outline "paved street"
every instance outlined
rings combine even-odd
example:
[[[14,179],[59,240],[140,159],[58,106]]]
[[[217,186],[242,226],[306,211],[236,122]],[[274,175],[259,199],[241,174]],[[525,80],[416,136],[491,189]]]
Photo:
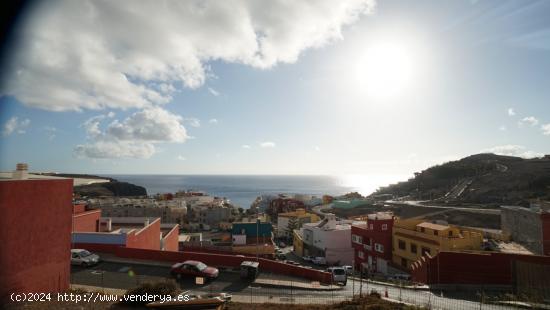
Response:
[[[473,310],[486,309],[509,309],[506,307],[484,304],[480,306],[479,302],[442,297],[426,291],[406,289],[364,282],[362,283],[357,280],[348,279],[348,284],[340,290],[332,291],[298,290],[291,287],[278,288],[274,287],[259,287],[241,280],[238,273],[221,271],[218,279],[204,285],[196,285],[191,278],[179,282],[180,289],[191,290],[198,293],[213,292],[229,292],[233,294],[235,301],[248,302],[257,302],[300,303],[323,304],[342,301],[360,293],[364,294],[373,290],[379,291],[383,297],[387,288],[389,298],[423,306],[429,306],[433,309],[469,309]],[[109,288],[129,289],[143,282],[158,281],[164,281],[171,278],[169,273],[170,267],[154,266],[149,266],[137,264],[103,262],[91,268],[72,267],[71,282],[77,284]]]

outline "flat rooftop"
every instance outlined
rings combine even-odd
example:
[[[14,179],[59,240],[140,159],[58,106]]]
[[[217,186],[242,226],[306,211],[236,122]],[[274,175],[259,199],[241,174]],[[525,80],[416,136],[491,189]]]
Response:
[[[451,227],[447,225],[443,225],[426,222],[424,222],[419,224],[418,223],[417,227],[421,227],[439,231],[446,230],[450,228]]]

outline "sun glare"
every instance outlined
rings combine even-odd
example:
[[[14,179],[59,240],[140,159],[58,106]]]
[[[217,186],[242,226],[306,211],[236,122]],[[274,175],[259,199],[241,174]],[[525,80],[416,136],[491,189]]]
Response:
[[[357,68],[356,77],[362,92],[375,99],[390,99],[401,95],[411,88],[415,71],[414,52],[404,43],[385,41],[376,42],[365,48],[361,56],[362,58]]]

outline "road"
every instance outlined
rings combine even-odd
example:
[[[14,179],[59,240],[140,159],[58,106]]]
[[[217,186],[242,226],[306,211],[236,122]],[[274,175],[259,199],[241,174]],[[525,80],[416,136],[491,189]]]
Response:
[[[182,290],[191,290],[196,293],[223,292],[231,292],[234,301],[261,303],[267,302],[278,303],[323,304],[348,300],[354,296],[375,290],[384,295],[387,288],[389,298],[406,302],[421,306],[429,306],[433,309],[465,309],[469,310],[488,309],[510,309],[506,307],[484,304],[480,306],[478,302],[439,296],[426,291],[394,287],[378,284],[362,282],[356,279],[349,279],[347,285],[340,290],[330,291],[304,290],[298,290],[291,287],[258,287],[249,282],[244,282],[239,278],[239,274],[234,272],[221,271],[218,279],[203,285],[196,285],[191,278],[177,283]],[[164,281],[171,279],[169,274],[170,268],[166,267],[124,263],[102,262],[96,266],[89,268],[73,267],[71,274],[71,283],[99,287],[125,289],[130,289],[142,283]]]
[[[444,206],[426,205],[422,203],[428,201],[395,201],[389,200],[384,203],[398,205],[407,205],[412,206],[429,208],[444,209],[460,210],[467,211],[473,211],[481,213],[494,214],[500,214],[502,210],[498,209],[476,208],[466,207],[448,206]]]
[[[323,211],[323,210],[327,210],[331,208],[332,208],[332,202],[331,204],[321,205],[316,206],[312,208],[312,212],[313,212],[322,218],[324,218],[325,214]]]

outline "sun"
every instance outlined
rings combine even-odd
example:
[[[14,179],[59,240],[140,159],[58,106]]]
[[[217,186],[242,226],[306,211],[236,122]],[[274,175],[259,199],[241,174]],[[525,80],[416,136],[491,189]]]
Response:
[[[370,97],[376,99],[391,99],[402,95],[408,91],[411,87],[413,82],[415,70],[414,53],[413,49],[401,42],[391,41],[378,41],[371,44],[363,50],[358,66],[356,68],[356,78],[360,89]]]

